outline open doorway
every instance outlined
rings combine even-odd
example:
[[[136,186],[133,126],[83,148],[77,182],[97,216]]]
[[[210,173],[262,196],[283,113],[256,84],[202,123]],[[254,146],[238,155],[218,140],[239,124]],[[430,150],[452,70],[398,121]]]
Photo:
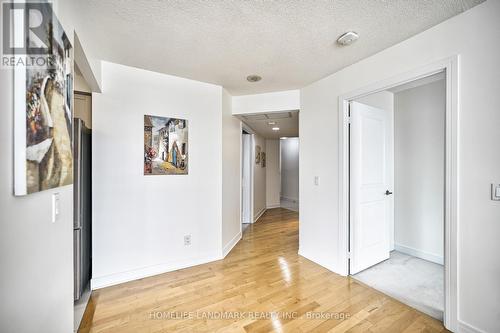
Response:
[[[73,129],[74,185],[74,202],[73,244],[74,254],[74,327],[76,331],[80,324],[91,293],[90,282],[92,274],[92,156],[92,92],[75,61],[74,109]]]
[[[350,104],[350,166],[351,250],[350,273],[357,279],[438,319],[443,321],[444,303],[444,232],[445,132],[446,90],[445,73],[440,73],[354,100]]]
[[[241,151],[242,153],[241,164],[242,168],[241,195],[242,200],[241,205],[241,214],[242,232],[244,232],[252,222],[253,200],[253,153],[252,155],[253,147],[253,136],[248,129],[242,129],[242,147]]]
[[[280,209],[285,209],[298,211],[298,169],[299,165],[298,144],[299,110],[292,111],[237,115],[243,122],[241,146],[242,156],[241,155],[242,177],[241,182],[242,200],[241,204],[242,228],[243,232],[262,217],[266,215],[266,211],[272,211],[278,214]]]
[[[435,74],[443,73],[445,80],[445,102],[444,137],[444,153],[441,157],[444,161],[444,195],[441,201],[444,213],[444,248],[443,252],[444,270],[444,308],[442,314],[445,327],[451,330],[456,330],[458,326],[457,313],[457,252],[458,182],[457,177],[458,153],[458,97],[458,57],[454,56],[353,91],[339,98],[339,120],[342,124],[340,133],[339,170],[340,184],[339,188],[340,206],[340,247],[345,249],[345,255],[341,255],[339,261],[344,264],[346,274],[353,275],[389,258],[391,246],[388,226],[391,221],[391,202],[396,195],[390,187],[390,176],[387,172],[387,153],[390,149],[390,142],[386,139],[391,131],[387,124],[391,122],[374,108],[355,101],[375,93],[392,90],[396,91],[405,84],[411,85],[421,79],[436,80]],[[368,142],[365,151],[361,151],[350,139]],[[363,116],[352,119],[353,112],[362,110]],[[365,210],[359,207],[370,202],[373,204]],[[353,157],[360,160],[352,167]],[[419,159],[418,163],[421,169],[423,165]],[[402,297],[400,301],[407,302]],[[412,307],[417,306],[408,302]]]
[[[282,137],[280,140],[280,179],[281,183],[280,200],[280,206],[283,208],[298,212],[299,210],[299,137]]]

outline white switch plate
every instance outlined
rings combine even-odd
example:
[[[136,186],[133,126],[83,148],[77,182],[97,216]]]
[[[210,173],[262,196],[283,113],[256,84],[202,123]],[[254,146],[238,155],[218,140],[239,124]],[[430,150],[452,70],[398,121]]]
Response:
[[[57,220],[60,212],[59,197],[59,193],[54,193],[52,196],[52,223],[55,223]]]
[[[498,201],[500,201],[500,184],[491,184],[491,200]]]

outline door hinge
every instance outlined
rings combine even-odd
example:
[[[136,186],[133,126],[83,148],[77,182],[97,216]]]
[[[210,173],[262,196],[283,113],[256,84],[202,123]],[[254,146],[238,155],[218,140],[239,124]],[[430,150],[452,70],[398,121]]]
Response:
[[[351,256],[351,252],[348,252],[347,254],[347,258],[350,259],[351,259],[352,255]]]
[[[348,116],[347,119],[348,124],[352,123],[352,121],[351,116]]]

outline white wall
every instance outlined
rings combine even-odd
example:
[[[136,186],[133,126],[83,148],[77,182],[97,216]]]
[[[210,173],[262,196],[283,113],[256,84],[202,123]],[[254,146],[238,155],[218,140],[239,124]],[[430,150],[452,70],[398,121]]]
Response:
[[[280,140],[274,139],[267,139],[266,144],[266,208],[272,208],[279,207],[280,205],[281,178],[280,171]]]
[[[102,67],[103,94],[95,94],[93,101],[93,205],[93,270],[92,287],[96,288],[221,258],[222,202],[222,87],[115,64],[103,62]],[[144,114],[187,119],[189,131],[189,175],[143,176],[143,121]],[[184,235],[191,235],[191,246],[185,246],[183,240]],[[228,218],[235,213],[227,206],[224,216]],[[227,152],[230,156],[236,152],[231,149]],[[230,237],[228,230],[224,229],[226,237]],[[232,137],[232,130],[225,133]],[[227,114],[227,95],[225,109]]]
[[[299,138],[289,138],[280,140],[281,142],[281,197],[285,199],[297,202],[299,201]]]
[[[442,80],[396,93],[394,98],[395,106],[394,118],[395,122],[395,237],[396,249],[421,258],[443,264],[444,254],[444,175],[445,165],[444,160],[445,148],[446,81]]]
[[[71,332],[73,328],[73,192],[72,185],[19,197],[13,196],[13,137],[13,78],[11,70],[1,69],[0,74],[0,111],[0,155],[3,161],[0,165],[0,261],[1,265],[0,286],[2,293],[2,301],[0,305],[0,332]],[[52,193],[60,193],[60,216],[56,223],[51,222]]]
[[[13,71],[2,68],[0,73],[0,153],[2,160],[0,167],[0,219],[2,229],[0,233],[0,261],[1,265],[0,286],[3,301],[0,307],[0,332],[71,332],[73,328],[73,186],[66,186],[21,197],[13,197],[13,93]],[[76,6],[77,0],[70,1],[55,1],[54,8],[56,15],[61,22],[70,41],[75,45],[73,32],[81,31],[85,23],[80,19]],[[57,223],[51,223],[52,193],[60,193],[60,214]],[[93,67],[93,75],[98,77],[99,67]]]
[[[300,107],[300,90],[290,90],[286,91],[249,95],[237,96],[232,96],[233,110],[233,114],[241,114],[283,111],[298,110]]]
[[[262,168],[262,164],[255,164],[255,155],[253,155],[254,173],[253,177],[254,187],[254,195],[253,222],[265,211],[266,207],[266,168]],[[254,134],[254,146],[253,150],[255,153],[255,146],[261,146],[261,153],[266,151],[266,140],[257,134]]]
[[[227,91],[223,90],[222,97],[222,237],[223,255],[225,256],[237,242],[241,237],[241,218],[240,214],[241,190],[241,169],[240,165],[241,151],[241,124],[240,120],[232,115],[231,95],[228,94]]]
[[[253,170],[254,166],[253,149],[254,151],[253,142],[253,136],[250,134],[243,134],[241,139],[242,141],[242,157],[241,166],[242,172],[241,193],[242,191],[241,208],[242,215],[241,222],[244,223],[253,223],[253,209],[252,211],[253,203]],[[244,126],[243,122],[241,126]]]
[[[475,327],[487,332],[500,332],[500,285],[497,280],[500,275],[500,262],[496,256],[500,251],[500,244],[497,239],[500,232],[500,203],[490,201],[490,183],[500,182],[498,146],[494,143],[500,142],[500,114],[497,107],[500,103],[500,76],[498,72],[498,59],[500,55],[500,44],[496,42],[500,37],[500,1],[487,1],[426,31],[301,89],[300,205],[300,254],[334,271],[344,273],[344,266],[339,264],[339,209],[338,204],[339,172],[338,163],[339,123],[338,104],[340,95],[451,56],[459,54],[459,205],[459,253],[458,282],[459,322],[465,327]],[[320,186],[314,186],[314,175],[321,176]]]
[[[384,110],[390,113],[390,120],[392,123],[392,127],[394,127],[394,94],[389,91],[383,91],[374,93],[361,98],[356,99],[356,101],[370,106]],[[388,226],[388,235],[390,243],[390,247],[389,247],[391,251],[395,249],[395,241],[394,232],[395,228],[394,223],[394,199],[388,204],[393,206],[388,210],[392,213],[392,217],[389,218],[390,222]],[[392,159],[392,162],[389,162],[389,167],[393,167],[394,163],[394,145],[388,148],[391,149],[393,153],[389,159]],[[394,178],[389,181],[390,186],[392,186],[391,190],[395,189],[394,188]],[[393,174],[394,170],[389,172]]]
[[[85,80],[81,73],[77,73],[75,70],[74,77],[74,89],[75,91],[91,93],[92,92],[91,89]]]
[[[375,93],[356,99],[357,102],[388,111],[392,114],[394,113],[394,94],[389,91],[383,91]]]

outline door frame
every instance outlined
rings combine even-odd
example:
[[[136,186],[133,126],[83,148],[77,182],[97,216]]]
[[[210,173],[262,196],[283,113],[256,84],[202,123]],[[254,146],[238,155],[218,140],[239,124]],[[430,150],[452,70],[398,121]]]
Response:
[[[374,93],[379,92],[441,72],[445,72],[446,81],[445,160],[445,196],[444,205],[445,211],[444,267],[445,271],[444,284],[445,305],[444,310],[444,326],[452,331],[458,331],[458,279],[457,275],[458,269],[458,221],[459,217],[458,192],[459,188],[458,173],[458,159],[459,103],[459,55],[454,55],[444,59],[393,77],[387,78],[380,81],[339,96],[339,156],[339,251],[339,265],[343,270],[343,276],[349,274],[349,201],[349,128],[348,109],[349,101]]]
[[[243,135],[242,131],[245,130],[250,137],[249,148],[250,159],[249,163],[250,179],[249,181],[250,185],[250,191],[249,198],[250,202],[249,207],[250,212],[249,213],[250,224],[254,224],[254,212],[253,214],[254,206],[254,168],[255,166],[253,161],[255,160],[254,137],[255,132],[248,126],[245,123],[241,122],[241,126],[240,145],[241,149],[240,160],[240,194],[241,198],[240,203],[240,232],[242,232],[243,216],[242,212],[243,204],[243,197],[242,193],[243,187],[243,168],[244,156],[243,158],[244,150],[244,144]]]

